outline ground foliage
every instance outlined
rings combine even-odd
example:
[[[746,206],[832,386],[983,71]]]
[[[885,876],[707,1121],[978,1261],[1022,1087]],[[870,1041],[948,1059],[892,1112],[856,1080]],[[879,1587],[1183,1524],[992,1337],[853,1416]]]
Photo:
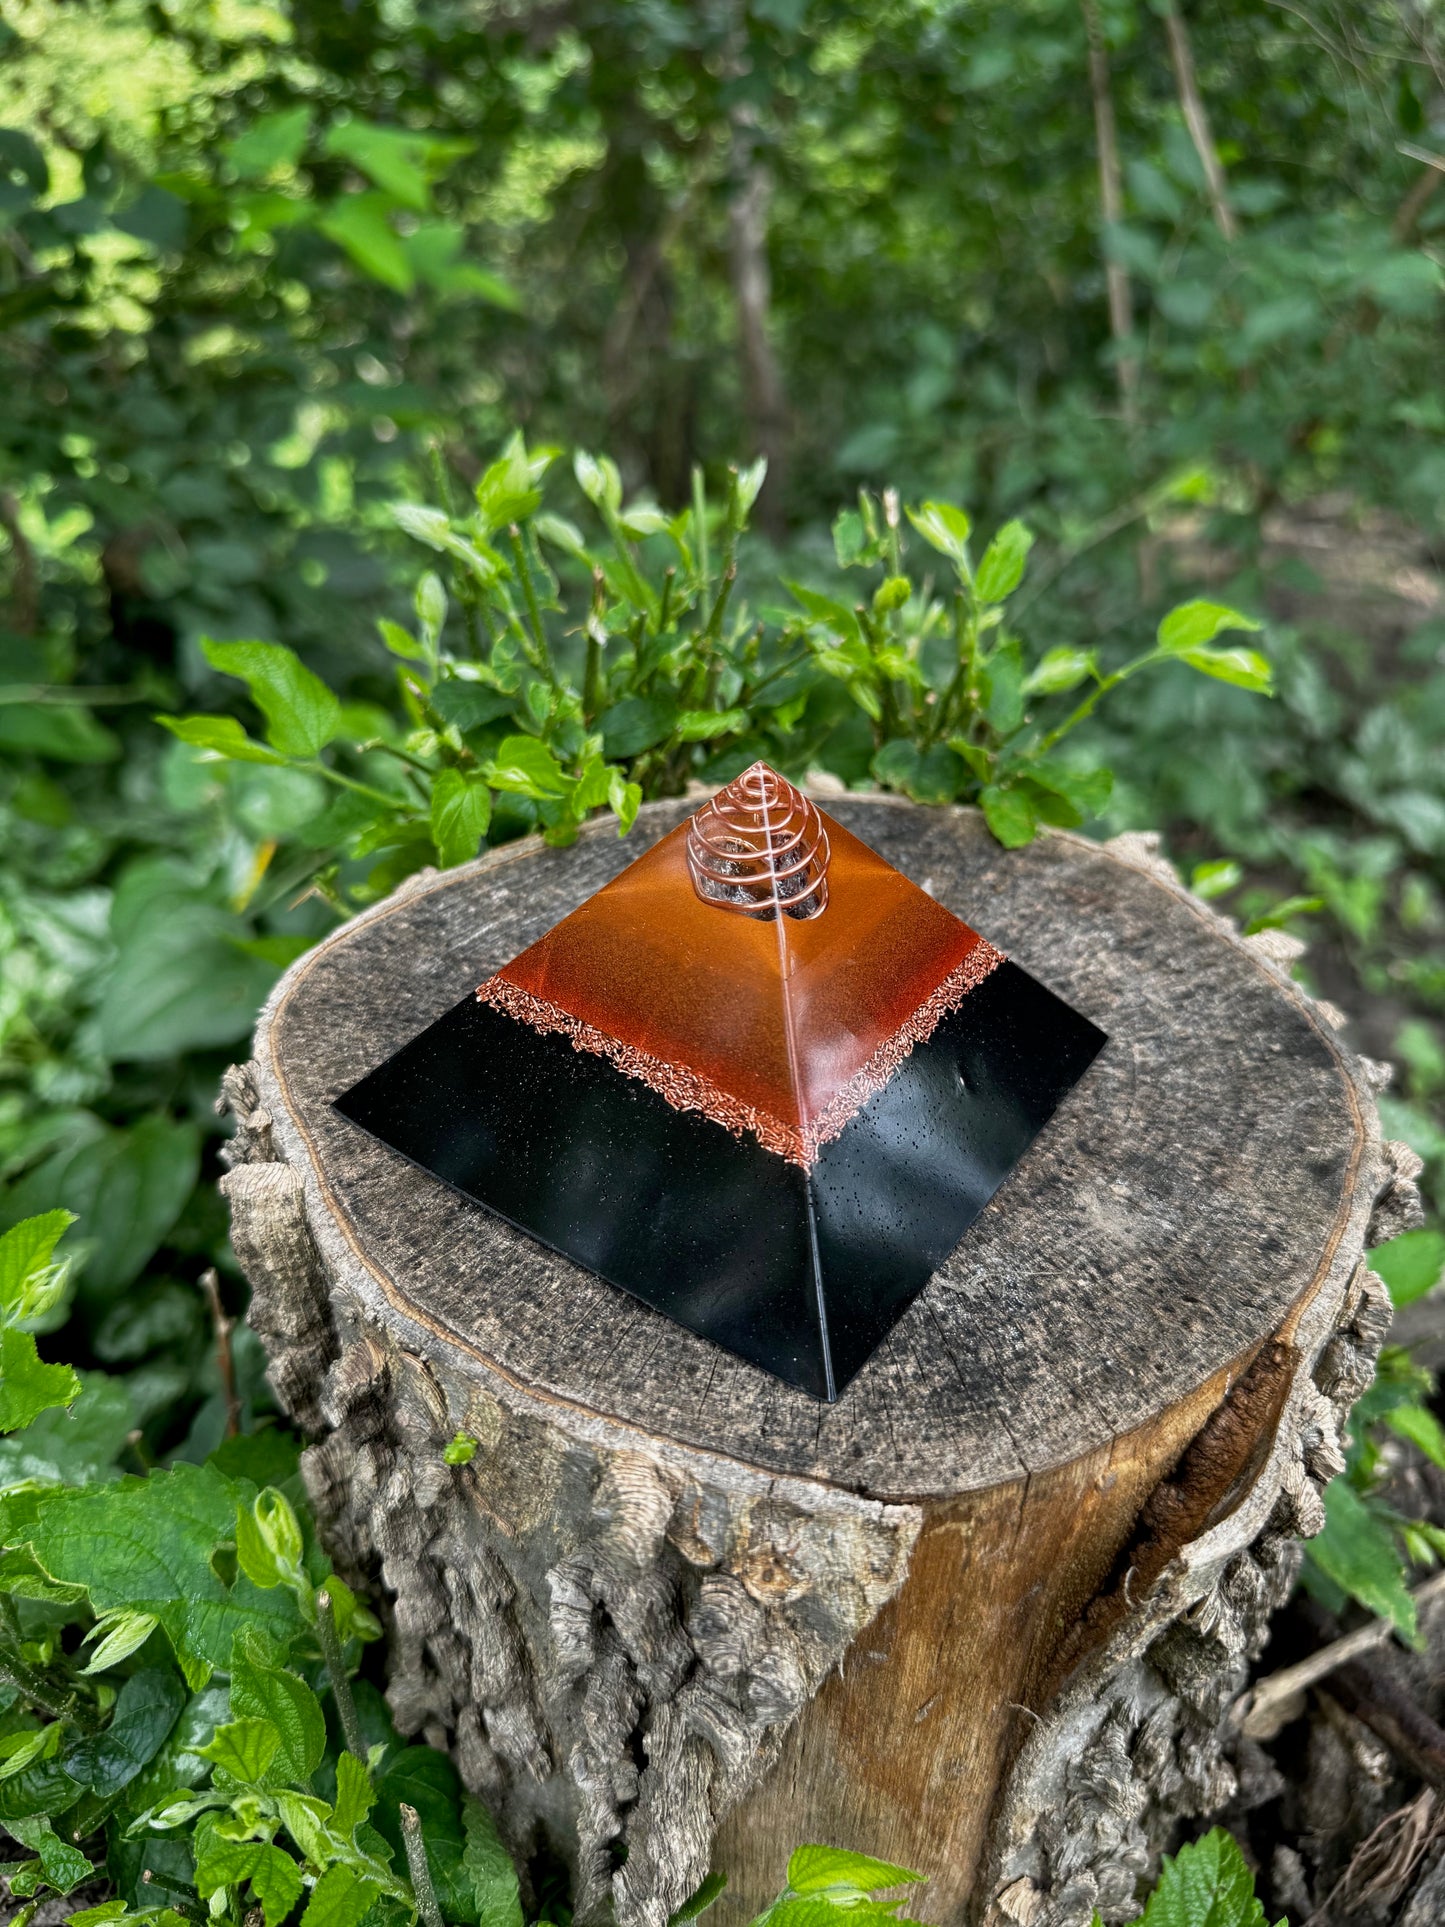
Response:
[[[1187,879],[1248,926],[1283,922],[1312,940],[1304,975],[1356,1018],[1355,1039],[1400,1066],[1383,1121],[1422,1155],[1434,1211],[1445,1205],[1445,415],[1437,395],[1445,218],[1445,64],[1438,8],[1376,1],[1341,13],[1229,3],[1183,16],[1207,132],[1187,120],[1166,5],[1080,0],[756,0],[740,6],[589,0],[551,9],[393,0],[291,7],[217,0],[0,0],[0,323],[8,380],[0,453],[0,1225],[39,1215],[62,1243],[5,1308],[0,1343],[14,1477],[64,1484],[217,1465],[233,1410],[249,1434],[268,1414],[261,1356],[242,1326],[224,1383],[197,1277],[213,1264],[232,1311],[243,1301],[215,1189],[215,1082],[281,967],[350,908],[410,872],[535,827],[564,842],[585,813],[730,775],[753,757],[934,800],[980,800],[1006,843],[1049,823],[1160,828]],[[1333,1606],[1351,1594],[1411,1630],[1407,1583],[1439,1543],[1378,1496],[1401,1451],[1440,1461],[1438,1394],[1407,1356],[1389,1352],[1359,1415],[1309,1582]],[[1445,1249],[1428,1229],[1376,1259],[1399,1304],[1429,1293]],[[1102,217],[1094,110],[1104,70],[1118,133],[1120,202]],[[70,1389],[82,1384],[71,1420],[30,1407]]]

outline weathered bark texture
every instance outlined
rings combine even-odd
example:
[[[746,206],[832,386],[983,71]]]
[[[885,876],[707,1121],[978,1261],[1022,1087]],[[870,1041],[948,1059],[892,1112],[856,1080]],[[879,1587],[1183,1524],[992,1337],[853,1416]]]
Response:
[[[1382,1075],[1341,1048],[1335,1014],[1291,983],[1289,939],[1247,938],[1182,889],[1144,837],[1101,847],[1063,835],[1005,854],[971,813],[848,797],[831,812],[1110,1032],[1109,1046],[1008,1184],[836,1406],[824,1407],[711,1346],[514,1231],[366,1139],[331,1110],[331,1100],[680,820],[685,805],[651,805],[626,843],[598,824],[568,853],[519,844],[446,876],[423,874],[288,971],[261,1020],[255,1061],[226,1078],[238,1132],[224,1189],[279,1396],[313,1439],[303,1467],[334,1555],[387,1602],[394,1629],[390,1699],[400,1728],[449,1747],[524,1859],[545,1838],[575,1862],[579,1920],[659,1927],[715,1862],[729,1871],[731,1919],[775,1893],[789,1847],[808,1837],[854,1845],[933,1876],[911,1909],[925,1919],[1055,1927],[1131,1917],[1135,1881],[1177,1817],[1220,1804],[1253,1760],[1225,1715],[1339,1463],[1339,1421],[1368,1378],[1388,1313],[1361,1252],[1417,1215],[1410,1153],[1380,1143],[1371,1091]],[[442,1458],[458,1430],[478,1441],[467,1465]]]

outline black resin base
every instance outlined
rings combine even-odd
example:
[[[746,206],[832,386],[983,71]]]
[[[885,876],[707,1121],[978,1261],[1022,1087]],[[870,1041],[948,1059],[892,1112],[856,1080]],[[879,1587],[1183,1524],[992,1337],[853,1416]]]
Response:
[[[679,1112],[650,1088],[556,1034],[542,1034],[469,996],[336,1101],[341,1113],[431,1174],[694,1331],[823,1400],[837,1397],[992,1196],[1106,1041],[1103,1033],[1012,963],[1005,962],[974,990],[821,1153],[809,1173],[697,1113]]]

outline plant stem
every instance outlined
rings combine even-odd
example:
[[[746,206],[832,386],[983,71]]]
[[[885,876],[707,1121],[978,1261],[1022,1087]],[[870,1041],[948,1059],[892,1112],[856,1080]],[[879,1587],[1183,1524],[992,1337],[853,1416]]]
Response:
[[[237,1391],[231,1337],[234,1321],[227,1316],[221,1299],[218,1274],[214,1268],[210,1268],[201,1275],[200,1287],[208,1302],[215,1335],[217,1359],[226,1409],[226,1437],[236,1437],[240,1430],[241,1407]]]
[[[1090,714],[1101,698],[1144,664],[1153,660],[1159,652],[1152,651],[1103,679],[1063,722],[1041,740],[1037,747],[1037,754],[1044,754]]]
[[[402,1801],[399,1806],[402,1835],[410,1874],[420,1916],[426,1927],[445,1927],[432,1882],[419,1815],[413,1806]]]
[[[382,792],[347,776],[315,758],[297,766],[361,795],[390,809],[404,807],[406,799]]]
[[[520,528],[515,522],[509,529],[509,540],[522,589],[531,629],[535,657],[528,653],[534,665],[553,687],[557,687],[557,680],[543,624],[530,563]]]
[[[74,1698],[60,1699],[28,1665],[15,1654],[0,1653],[0,1683],[13,1687],[28,1701],[51,1719],[56,1720],[71,1716],[74,1710]]]
[[[928,747],[942,735],[949,726],[956,701],[962,696],[967,709],[971,711],[975,705],[972,681],[977,655],[977,623],[970,619],[969,599],[960,588],[954,597],[954,620],[958,665],[940,701],[936,706],[934,723],[926,734],[924,747]]]
[[[706,514],[706,498],[703,471],[700,465],[694,465],[692,472],[692,513],[697,584],[699,600],[704,601],[708,593],[710,568]]]
[[[334,1614],[334,1605],[329,1591],[323,1589],[316,1596],[318,1632],[323,1655],[347,1750],[364,1765],[367,1760],[367,1750],[344,1662]]]

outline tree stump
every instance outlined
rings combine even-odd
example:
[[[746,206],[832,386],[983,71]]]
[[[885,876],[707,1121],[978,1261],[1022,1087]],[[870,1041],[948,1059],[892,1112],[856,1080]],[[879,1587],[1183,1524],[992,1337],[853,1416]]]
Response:
[[[839,1403],[825,1407],[697,1338],[445,1189],[338,1118],[330,1101],[679,822],[688,804],[651,805],[626,842],[598,823],[569,851],[518,843],[443,876],[428,871],[321,943],[283,977],[260,1022],[255,1061],[226,1080],[238,1128],[224,1187],[277,1393],[312,1442],[303,1463],[326,1538],[342,1569],[372,1586],[393,1621],[390,1700],[400,1730],[448,1748],[525,1863],[543,1840],[574,1865],[578,1921],[660,1927],[714,1865],[730,1875],[722,1916],[739,1921],[777,1893],[790,1847],[809,1839],[851,1846],[932,1876],[909,1906],[926,1920],[1059,1927],[1132,1917],[1136,1883],[1178,1816],[1211,1811],[1262,1765],[1226,1717],[1340,1462],[1340,1420],[1370,1377],[1389,1308],[1361,1253],[1418,1218],[1412,1153],[1380,1142],[1372,1094],[1384,1073],[1341,1047],[1336,1014],[1290,981],[1294,942],[1275,933],[1247,938],[1182,888],[1147,836],[1101,845],[1062,834],[1005,853],[974,814],[855,796],[828,800],[836,817],[1110,1033],[1103,1056]],[[442,1456],[458,1431],[477,1441],[467,1464]]]

